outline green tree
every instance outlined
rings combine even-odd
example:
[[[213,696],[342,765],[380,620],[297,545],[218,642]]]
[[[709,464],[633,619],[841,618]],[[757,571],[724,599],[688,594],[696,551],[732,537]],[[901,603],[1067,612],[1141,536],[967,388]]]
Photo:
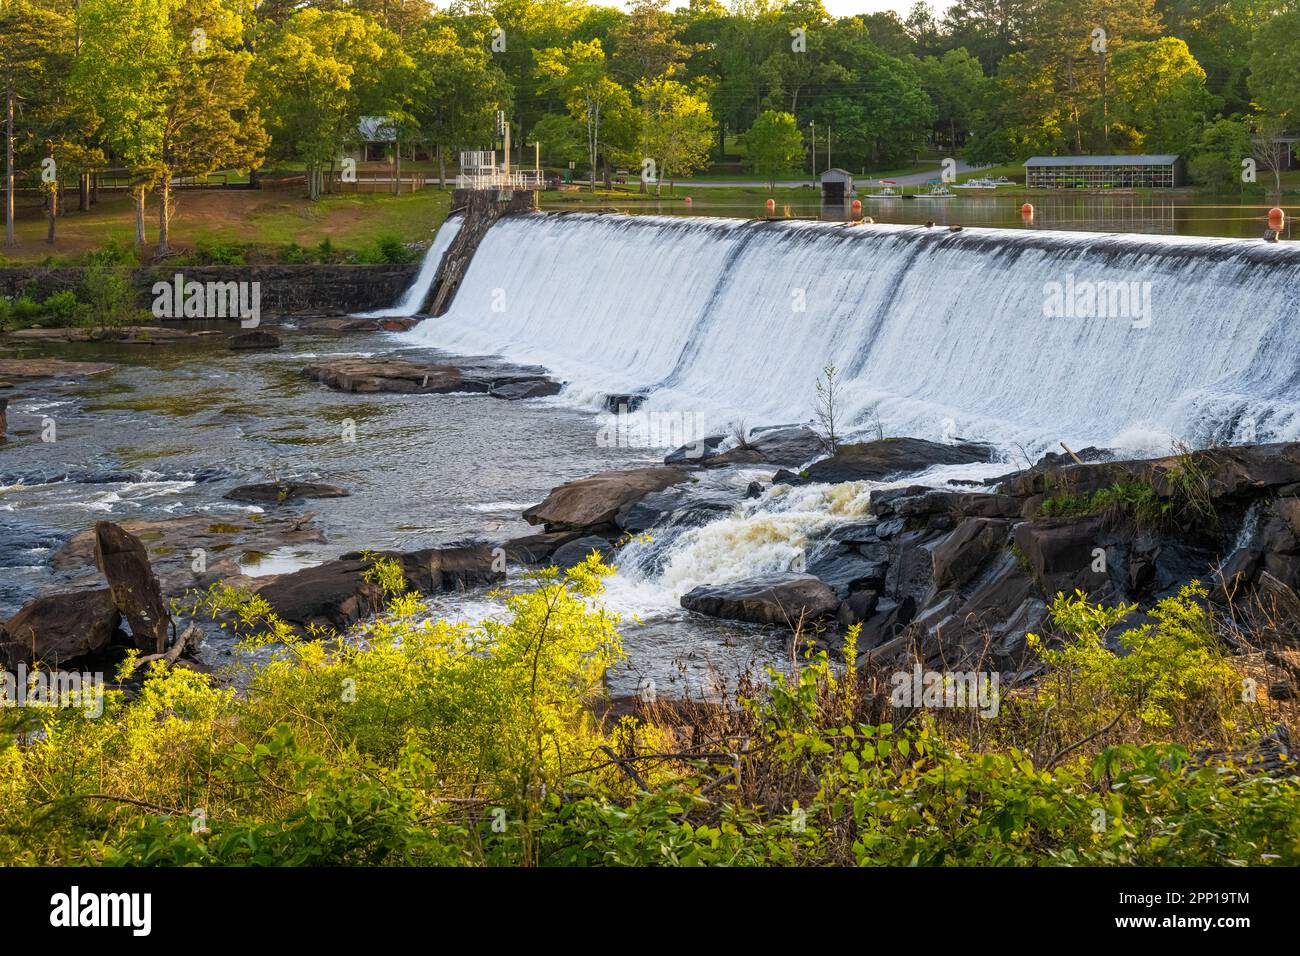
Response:
[[[627,93],[608,75],[608,67],[600,40],[575,41],[566,48],[555,47],[536,52],[537,73],[542,89],[556,92],[562,96],[567,106],[582,119],[586,127],[590,188],[594,190],[602,141],[602,118],[607,106]]]
[[[1230,119],[1221,119],[1207,125],[1202,129],[1188,165],[1189,177],[1195,182],[1206,186],[1217,193],[1224,194],[1239,190],[1242,184],[1241,174],[1243,160],[1251,156],[1250,130],[1245,123]]]
[[[448,17],[438,17],[421,24],[407,36],[404,46],[412,65],[404,94],[421,140],[437,149],[441,186],[446,184],[446,154],[458,147],[479,147],[493,139],[495,110],[506,106],[513,96],[510,84],[501,69],[493,62],[489,48],[482,44],[473,44],[458,34]]]
[[[325,170],[336,162],[344,145],[355,138],[362,115],[386,116],[394,106],[394,94],[389,80],[396,61],[397,38],[370,19],[341,11],[324,11],[308,8],[294,14],[261,44],[256,67],[256,83],[260,99],[266,103],[266,122],[272,137],[272,155],[279,159],[298,159],[306,164],[309,198],[318,199],[324,188]]]
[[[803,153],[803,140],[794,116],[788,113],[769,110],[762,112],[743,137],[747,151],[750,165],[754,172],[767,182],[769,189],[774,188],[778,177],[795,169]]]
[[[1215,97],[1206,89],[1206,73],[1192,56],[1186,44],[1180,39],[1165,37],[1158,40],[1129,44],[1115,56],[1112,75],[1116,106],[1113,115],[1117,130],[1129,133],[1127,148],[1154,153],[1188,153],[1197,141],[1207,116],[1216,106]]]
[[[667,178],[671,184],[678,175],[687,174],[705,165],[712,140],[714,123],[706,100],[676,81],[661,77],[655,80],[642,82],[637,88],[643,111],[642,125],[646,155],[656,160],[656,195],[660,193],[662,181]]]

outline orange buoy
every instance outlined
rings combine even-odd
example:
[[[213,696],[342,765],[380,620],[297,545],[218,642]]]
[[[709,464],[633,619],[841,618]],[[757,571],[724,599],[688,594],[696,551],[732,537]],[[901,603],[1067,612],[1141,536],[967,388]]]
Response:
[[[770,214],[774,213],[775,207],[775,202],[773,198],[768,198],[765,203],[768,213]]]
[[[1021,207],[1021,216],[1032,217],[1034,213],[1034,208],[1031,203],[1026,202]]]
[[[854,199],[851,205],[853,215],[856,217],[860,215],[862,210],[862,205],[860,200]]]
[[[684,197],[684,202],[687,207],[690,207],[692,204],[692,200],[690,196]]]
[[[1269,227],[1276,231],[1282,229],[1285,222],[1285,213],[1280,207],[1274,207],[1269,210],[1267,219]]]

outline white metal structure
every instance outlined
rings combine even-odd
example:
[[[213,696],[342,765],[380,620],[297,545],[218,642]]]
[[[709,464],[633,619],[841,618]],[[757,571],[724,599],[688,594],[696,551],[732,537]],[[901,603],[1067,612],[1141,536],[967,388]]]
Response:
[[[537,189],[543,186],[541,174],[537,171],[504,168],[496,164],[496,151],[462,151],[460,155],[460,174],[456,180],[456,187],[462,189]]]

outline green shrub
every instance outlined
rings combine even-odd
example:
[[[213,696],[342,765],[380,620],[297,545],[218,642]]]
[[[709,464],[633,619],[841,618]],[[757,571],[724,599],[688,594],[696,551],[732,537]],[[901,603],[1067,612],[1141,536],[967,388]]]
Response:
[[[197,241],[192,264],[199,265],[244,265],[248,244],[235,241],[230,241],[208,238],[204,238]]]
[[[137,306],[137,291],[132,281],[130,269],[99,264],[94,264],[86,268],[83,274],[78,319],[81,325],[103,332],[108,332],[133,322],[148,318],[148,313]]]

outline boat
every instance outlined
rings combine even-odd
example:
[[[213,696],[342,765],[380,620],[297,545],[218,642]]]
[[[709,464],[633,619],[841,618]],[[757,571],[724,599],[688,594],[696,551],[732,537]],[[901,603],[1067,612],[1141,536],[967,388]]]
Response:
[[[997,189],[998,183],[986,177],[978,177],[959,184],[956,184],[954,188],[961,189]]]
[[[881,187],[878,191],[870,193],[866,196],[870,200],[887,200],[900,198],[900,192],[893,188],[898,182],[891,180],[880,180]]]
[[[954,194],[944,185],[941,183],[933,186],[928,193],[920,193],[915,196],[916,199],[929,200],[941,200],[954,198]]]

